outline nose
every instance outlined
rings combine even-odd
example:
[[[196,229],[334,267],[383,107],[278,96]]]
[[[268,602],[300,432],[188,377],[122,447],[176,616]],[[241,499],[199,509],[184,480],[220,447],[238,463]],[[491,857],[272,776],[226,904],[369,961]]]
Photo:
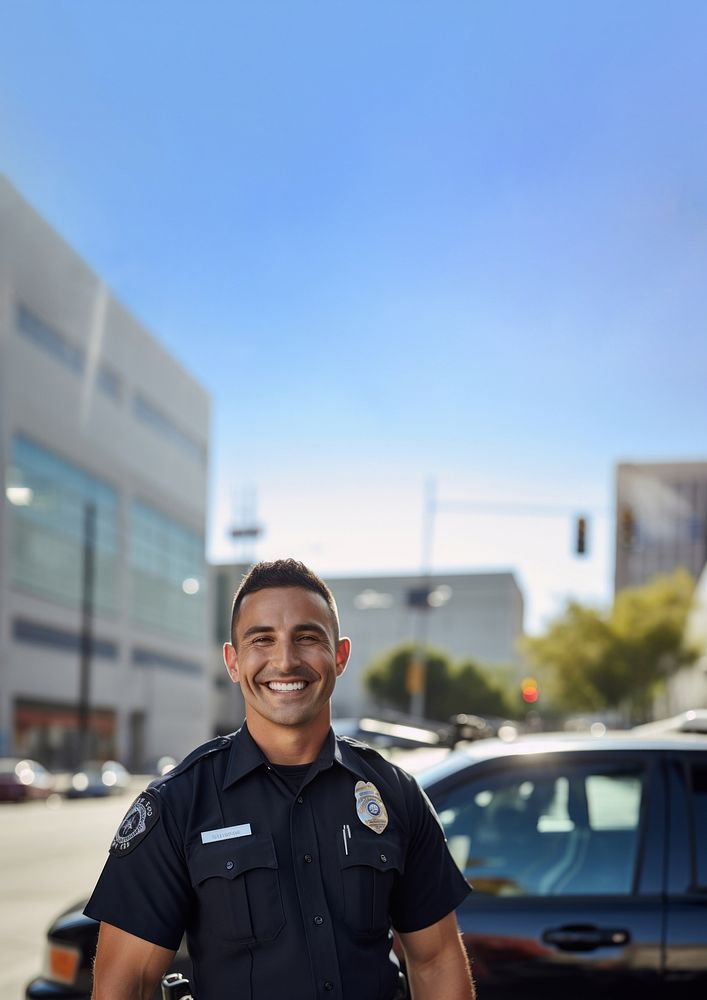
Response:
[[[294,642],[288,640],[284,640],[277,644],[272,660],[273,665],[285,672],[290,671],[298,667],[300,663],[297,646]]]

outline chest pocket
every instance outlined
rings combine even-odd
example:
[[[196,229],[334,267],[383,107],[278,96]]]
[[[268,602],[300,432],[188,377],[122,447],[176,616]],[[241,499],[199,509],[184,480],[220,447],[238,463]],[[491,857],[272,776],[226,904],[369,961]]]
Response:
[[[390,923],[390,897],[396,872],[401,874],[403,869],[401,846],[393,841],[374,834],[362,834],[348,841],[348,854],[341,845],[339,849],[345,921],[350,929],[360,936],[375,936],[388,931]]]
[[[257,834],[251,836],[204,844],[193,844],[188,854],[188,866],[192,885],[196,893],[200,911],[199,919],[217,937],[242,946],[274,940],[285,923],[279,881],[278,862],[272,837],[268,834]]]

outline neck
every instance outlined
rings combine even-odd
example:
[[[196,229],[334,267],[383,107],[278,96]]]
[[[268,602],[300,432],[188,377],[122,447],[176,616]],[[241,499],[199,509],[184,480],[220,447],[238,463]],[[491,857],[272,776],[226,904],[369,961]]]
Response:
[[[330,722],[328,717],[316,721],[316,725],[311,723],[304,727],[276,726],[259,716],[245,714],[249,733],[271,763],[288,765],[305,764],[310,763],[316,759],[329,732]]]

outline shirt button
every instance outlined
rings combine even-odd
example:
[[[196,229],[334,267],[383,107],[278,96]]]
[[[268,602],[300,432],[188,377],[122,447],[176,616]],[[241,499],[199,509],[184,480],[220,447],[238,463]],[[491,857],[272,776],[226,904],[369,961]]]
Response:
[[[382,863],[386,863],[387,862],[387,858],[386,855],[382,854],[380,855],[380,859]]]
[[[317,914],[314,918],[314,924],[318,926],[322,925],[324,921],[323,917]]]
[[[234,863],[232,860],[228,860],[230,861],[227,861],[225,866],[227,870],[231,871],[234,867]]]
[[[301,804],[304,800],[302,795],[299,795],[297,798],[297,802]]]
[[[326,991],[330,991],[334,990],[334,984],[330,981],[325,981],[323,985]]]
[[[305,853],[304,858],[305,863],[309,864],[312,863],[312,857],[310,854],[306,854]]]

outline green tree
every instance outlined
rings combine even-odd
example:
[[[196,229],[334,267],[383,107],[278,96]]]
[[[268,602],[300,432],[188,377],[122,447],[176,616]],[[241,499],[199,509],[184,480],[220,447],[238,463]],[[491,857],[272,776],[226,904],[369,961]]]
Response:
[[[410,698],[407,688],[407,671],[416,649],[413,643],[403,643],[377,657],[364,671],[364,686],[380,701],[402,711],[408,711]],[[445,700],[445,694],[449,686],[452,670],[452,663],[448,655],[442,651],[429,648],[424,650],[425,664],[427,714],[429,718],[444,721],[446,716],[433,713],[440,711],[439,705]]]
[[[425,705],[428,718],[439,721],[447,721],[455,714],[468,713],[506,717],[513,714],[511,706],[512,698],[504,688],[503,682],[494,678],[490,669],[470,659],[456,665],[445,651],[428,648],[424,651],[425,669]],[[406,684],[407,670],[415,652],[414,644],[406,643],[385,652],[370,664],[364,673],[364,684],[373,696],[383,703],[404,711],[408,711],[410,699]]]
[[[694,592],[694,580],[685,570],[679,570],[672,574],[659,576],[645,585],[620,591],[609,613],[582,606],[577,602],[569,602],[564,613],[551,624],[544,635],[525,639],[524,648],[530,662],[543,679],[543,686],[557,706],[565,710],[591,711],[609,707],[628,708],[629,714],[636,719],[648,717],[653,700],[668,676],[679,666],[693,661],[697,655],[684,641],[685,624]]]
[[[492,668],[485,667],[471,658],[459,664],[454,671],[454,685],[457,705],[462,705],[449,715],[464,712],[483,716],[509,718],[517,716],[518,712],[507,683],[500,672]]]

